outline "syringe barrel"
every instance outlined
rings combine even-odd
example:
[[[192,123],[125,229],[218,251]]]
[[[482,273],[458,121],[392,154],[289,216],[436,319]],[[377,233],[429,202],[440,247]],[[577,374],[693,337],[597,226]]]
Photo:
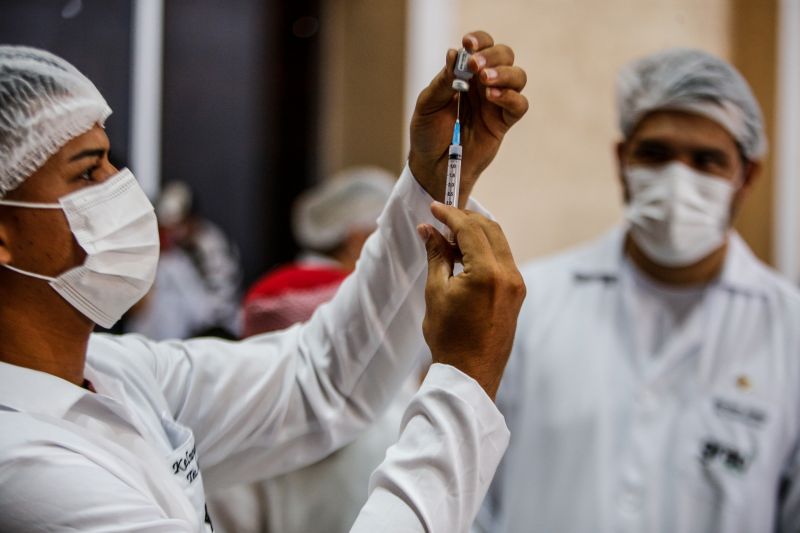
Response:
[[[448,155],[448,163],[446,181],[445,204],[451,206],[458,207],[460,183],[462,152],[462,146],[458,145],[450,145]]]

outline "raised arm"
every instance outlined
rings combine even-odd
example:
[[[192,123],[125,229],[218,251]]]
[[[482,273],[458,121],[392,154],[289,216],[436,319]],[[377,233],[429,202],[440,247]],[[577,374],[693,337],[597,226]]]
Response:
[[[175,418],[194,429],[207,487],[211,488],[289,471],[313,461],[348,442],[383,409],[409,371],[420,345],[425,292],[426,252],[415,229],[421,223],[428,232],[436,221],[430,212],[431,197],[443,199],[447,147],[455,115],[455,103],[449,81],[455,51],[448,52],[447,65],[420,96],[411,128],[412,144],[409,165],[397,185],[374,235],[368,240],[354,274],[345,281],[333,301],[321,307],[308,323],[277,334],[262,335],[240,343],[202,340],[155,345],[155,372]],[[462,176],[462,199],[467,197],[482,170],[492,161],[506,131],[527,110],[527,101],[519,94],[525,82],[524,71],[512,65],[513,55],[507,47],[495,45],[488,33],[474,32],[464,37],[464,44],[475,53],[470,64],[478,78],[462,107],[464,158]],[[481,372],[485,365],[473,359],[449,359],[446,338],[431,337],[433,322],[425,328],[429,339],[438,341],[442,362],[472,373],[478,382],[493,396],[497,377]],[[468,285],[476,277],[468,275],[459,286],[462,292],[443,293],[437,300],[442,307],[448,299],[466,304],[469,291],[483,287]],[[496,243],[498,231],[489,221],[481,239]],[[440,268],[440,289],[450,286]],[[429,240],[429,247],[441,245],[439,236]],[[459,215],[437,213],[442,221]],[[440,139],[439,131],[450,130]]]

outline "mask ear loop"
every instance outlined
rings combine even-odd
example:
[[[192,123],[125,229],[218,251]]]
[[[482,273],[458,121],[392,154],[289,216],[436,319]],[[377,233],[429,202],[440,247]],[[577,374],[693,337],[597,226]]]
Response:
[[[12,266],[7,264],[1,265],[10,270],[19,274],[38,279],[45,281],[52,282],[56,281],[56,278],[35,273],[26,271]]]
[[[61,204],[57,203],[39,203],[18,201],[4,200],[0,199],[0,205],[4,205],[14,207],[32,208],[43,209],[62,209]]]

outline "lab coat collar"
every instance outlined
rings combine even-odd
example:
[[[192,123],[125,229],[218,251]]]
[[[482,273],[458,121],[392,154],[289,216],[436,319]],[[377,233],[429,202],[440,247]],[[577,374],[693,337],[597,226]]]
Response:
[[[609,282],[618,280],[623,269],[624,255],[624,243],[628,228],[625,224],[617,226],[590,246],[587,253],[581,255],[574,269],[575,279],[579,281],[596,280]],[[718,281],[719,287],[733,291],[762,296],[767,295],[767,287],[758,273],[764,268],[736,230],[730,230],[728,248],[723,269]]]
[[[56,376],[43,372],[11,364],[0,362],[0,405],[17,411],[34,414],[43,414],[61,418],[82,398],[90,392],[85,389]]]

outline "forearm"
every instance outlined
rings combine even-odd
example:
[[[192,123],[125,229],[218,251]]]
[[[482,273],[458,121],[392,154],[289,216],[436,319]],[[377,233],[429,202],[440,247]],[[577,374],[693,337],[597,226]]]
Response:
[[[241,343],[227,343],[205,339],[161,345],[166,353],[157,353],[158,376],[177,419],[195,430],[208,486],[220,487],[238,480],[276,475],[311,463],[350,441],[384,409],[412,368],[422,345],[421,323],[425,307],[423,287],[427,264],[425,250],[415,230],[418,223],[433,221],[428,207],[432,201],[407,170],[401,178],[373,236],[368,240],[354,274],[344,281],[333,301],[320,307],[308,323],[283,332],[253,337]]]

